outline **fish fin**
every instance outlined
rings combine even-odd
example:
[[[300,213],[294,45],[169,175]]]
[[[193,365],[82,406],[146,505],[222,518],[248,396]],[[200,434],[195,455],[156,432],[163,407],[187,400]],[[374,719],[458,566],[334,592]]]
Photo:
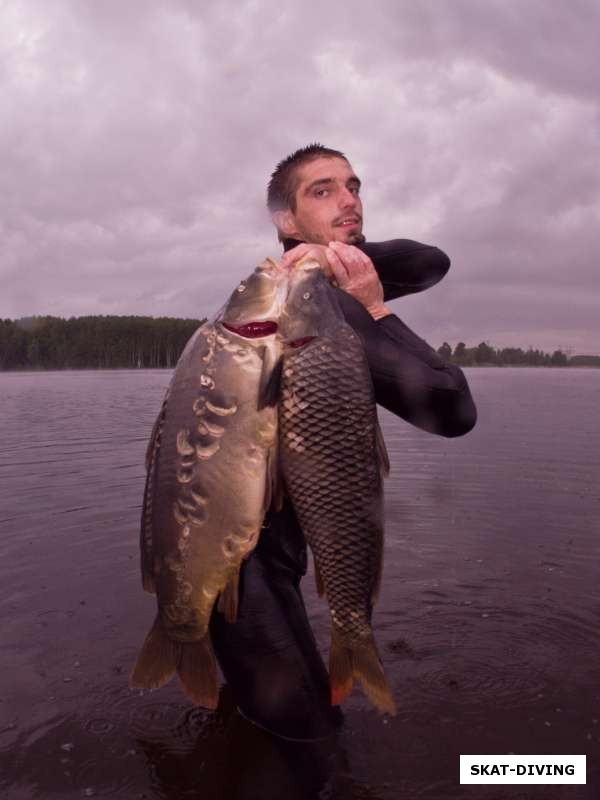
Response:
[[[263,513],[266,514],[270,507],[273,500],[274,480],[274,475],[275,467],[273,463],[274,456],[271,448],[267,452],[266,464],[265,489],[263,503]]]
[[[314,563],[315,579],[316,589],[319,597],[323,597],[325,593],[325,588],[323,579],[317,562],[316,558],[313,559]]]
[[[149,470],[153,459],[155,456],[160,446],[160,437],[166,413],[167,401],[168,403],[169,390],[167,390],[158,415],[154,423],[145,455],[145,465],[147,470]]]
[[[353,650],[352,654],[353,674],[360,682],[365,693],[374,704],[382,711],[392,715],[396,715],[396,705],[381,662],[372,636],[365,644]]]
[[[277,438],[273,445],[267,452],[267,470],[265,490],[265,496],[263,504],[263,509],[265,514],[272,508],[277,511],[280,511],[283,505],[284,488],[281,470],[279,468],[279,452]]]
[[[218,683],[216,663],[209,634],[206,634],[200,641],[181,643],[181,656],[177,670],[183,688],[188,697],[197,705],[212,709],[216,708],[218,703]]]
[[[169,390],[167,390],[161,409],[154,424],[146,454],[146,466],[147,472],[143,500],[140,534],[140,544],[142,583],[144,590],[151,593],[156,593],[154,566],[152,529],[153,524],[152,515],[152,501],[155,480],[157,460],[160,449],[162,431],[165,417]]]
[[[389,456],[379,421],[377,421],[375,426],[376,434],[376,449],[381,477],[388,477],[390,473],[390,465]]]
[[[338,634],[333,629],[330,656],[330,668],[331,700],[333,705],[339,704],[351,693],[354,678],[359,680],[366,695],[381,711],[395,715],[396,707],[394,699],[377,652],[376,644],[372,636],[363,644],[358,647],[350,647],[344,644]]]
[[[276,511],[281,511],[283,507],[284,500],[284,496],[285,492],[283,483],[281,479],[281,474],[279,472],[275,487],[273,501],[273,509]]]
[[[265,347],[265,349],[259,386],[257,409],[259,411],[268,406],[274,406],[279,402],[282,373],[283,371],[283,359],[281,356],[273,365],[272,358],[272,349]]]
[[[136,663],[130,675],[129,684],[130,688],[158,688],[167,683],[176,671],[180,653],[180,643],[173,641],[166,633],[157,615],[152,627],[143,644]]]
[[[223,614],[228,623],[236,623],[238,609],[239,579],[239,569],[229,580],[224,589],[220,594],[217,607],[219,612]]]
[[[373,509],[379,530],[380,534],[377,542],[377,549],[375,555],[376,562],[375,566],[376,568],[371,596],[371,608],[375,605],[380,591],[383,568],[383,559],[384,555],[383,544],[383,530],[384,524],[383,501],[383,496],[381,493],[376,508]],[[390,472],[390,463],[382,431],[378,419],[375,426],[376,434],[376,450],[380,475],[382,479],[388,476]]]
[[[336,634],[335,629],[332,629],[332,634],[329,661],[329,673],[331,689],[331,705],[339,705],[352,692],[353,684],[352,653],[350,649],[344,645],[340,637]]]
[[[383,531],[380,527],[380,534],[377,538],[376,543],[376,549],[374,553],[375,565],[374,563],[375,571],[373,585],[371,593],[370,605],[371,609],[374,607],[378,599],[381,587],[383,568],[384,551],[383,542]]]
[[[152,495],[154,490],[155,462],[153,458],[146,477],[143,500],[140,529],[140,562],[141,568],[143,589],[148,592],[156,594],[156,589],[154,569],[153,542]]]
[[[383,569],[383,550],[381,550],[378,557],[379,561],[375,578],[372,592],[371,597],[370,604],[371,610],[376,603],[378,599],[381,587],[381,581]]]

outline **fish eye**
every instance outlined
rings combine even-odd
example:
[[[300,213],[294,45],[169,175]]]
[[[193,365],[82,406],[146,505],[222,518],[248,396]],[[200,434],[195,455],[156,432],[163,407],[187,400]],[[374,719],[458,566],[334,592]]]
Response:
[[[309,300],[311,297],[311,293],[307,291],[303,295],[303,299],[305,300]]]
[[[247,287],[245,283],[243,281],[237,288],[237,292],[241,293],[245,291]]]

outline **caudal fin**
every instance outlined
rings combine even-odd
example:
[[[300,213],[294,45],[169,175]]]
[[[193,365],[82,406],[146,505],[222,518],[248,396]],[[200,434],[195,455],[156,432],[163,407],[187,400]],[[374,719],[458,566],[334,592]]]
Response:
[[[377,652],[375,642],[372,637],[365,643],[357,647],[349,647],[333,629],[330,653],[330,665],[331,701],[333,705],[338,705],[352,692],[354,678],[359,680],[365,693],[374,704],[381,710],[392,715],[396,714],[396,705]]]
[[[136,663],[130,676],[129,684],[131,688],[158,688],[167,683],[176,671],[180,655],[180,643],[174,641],[168,637],[158,615],[144,642]]]
[[[158,615],[143,645],[129,680],[130,688],[158,688],[166,684],[177,671],[184,690],[194,703],[209,708],[216,708],[218,701],[218,681],[216,664],[208,633],[203,639],[193,642],[178,642],[168,637],[160,621]]]
[[[181,645],[181,656],[177,670],[180,679],[184,690],[190,699],[197,705],[212,709],[216,708],[218,703],[218,683],[216,663],[208,632],[204,638],[196,642],[186,642]]]

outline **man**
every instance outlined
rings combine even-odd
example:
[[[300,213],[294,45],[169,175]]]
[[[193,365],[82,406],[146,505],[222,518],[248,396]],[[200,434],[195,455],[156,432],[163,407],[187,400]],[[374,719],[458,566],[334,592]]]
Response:
[[[339,298],[346,320],[361,336],[371,370],[377,402],[404,419],[425,430],[448,437],[466,434],[476,423],[476,411],[464,375],[458,367],[448,364],[426,343],[414,334],[385,304],[388,300],[425,289],[439,281],[449,269],[449,258],[437,248],[402,239],[379,243],[367,243],[362,233],[363,215],[359,180],[343,153],[315,144],[295,152],[276,167],[268,186],[268,206],[285,251],[281,262],[290,267],[305,256],[313,256],[339,288]],[[340,710],[331,707],[328,675],[309,625],[299,587],[306,568],[306,545],[290,502],[286,499],[282,511],[268,513],[258,546],[241,570],[239,620],[231,626],[216,612],[210,629],[217,657],[241,714],[282,740],[313,742],[329,738],[339,724]]]

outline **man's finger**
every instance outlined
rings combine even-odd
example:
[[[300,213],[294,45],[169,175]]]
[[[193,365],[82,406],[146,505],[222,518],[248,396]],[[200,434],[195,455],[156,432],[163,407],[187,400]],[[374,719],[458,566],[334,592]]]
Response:
[[[357,247],[339,242],[333,243],[335,251],[338,256],[344,264],[351,277],[363,275],[375,272],[371,259]]]
[[[343,287],[347,284],[350,278],[346,268],[338,256],[331,248],[327,248],[326,252],[331,271],[339,287]]]
[[[294,267],[299,261],[312,259],[317,261],[324,270],[328,270],[328,262],[326,254],[326,247],[323,245],[307,243],[303,243],[291,249],[284,254],[284,258],[282,262],[283,266],[290,268]]]
[[[365,271],[366,265],[362,257],[362,252],[355,247],[338,242],[333,242],[331,246],[337,256],[345,267],[350,277],[357,276]]]
[[[281,260],[282,264],[286,266],[289,266],[295,261],[302,257],[305,253],[308,248],[307,244],[301,244],[285,252],[284,253]]]

